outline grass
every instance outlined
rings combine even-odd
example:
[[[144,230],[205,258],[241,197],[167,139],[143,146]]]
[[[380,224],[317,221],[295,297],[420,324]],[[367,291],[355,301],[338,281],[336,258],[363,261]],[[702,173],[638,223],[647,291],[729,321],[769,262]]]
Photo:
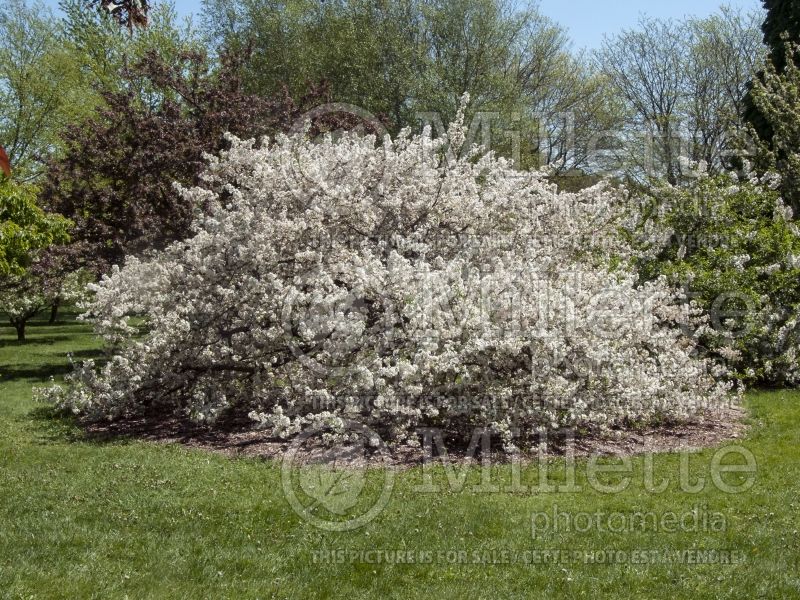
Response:
[[[26,346],[15,342],[11,328],[0,329],[0,593],[10,598],[448,598],[800,598],[800,393],[787,391],[750,393],[747,398],[752,424],[748,439],[738,442],[752,452],[758,464],[754,487],[743,493],[726,494],[709,482],[713,448],[689,457],[691,481],[706,476],[707,484],[700,493],[682,492],[679,480],[680,456],[672,453],[654,457],[654,480],[670,479],[669,487],[660,494],[645,490],[643,457],[634,458],[630,487],[618,494],[602,494],[587,486],[585,461],[577,462],[577,483],[585,489],[577,493],[476,493],[471,486],[480,480],[480,469],[470,468],[466,489],[430,494],[414,490],[423,481],[420,468],[397,473],[389,504],[371,523],[356,531],[332,532],[313,527],[292,510],[282,491],[280,465],[252,459],[231,459],[199,450],[132,440],[92,441],[70,422],[54,418],[31,400],[31,387],[67,371],[67,351],[86,359],[98,346],[86,327],[72,321],[54,326],[33,323]],[[578,522],[532,536],[532,514],[551,514],[555,506],[561,514],[650,512],[660,518],[669,512],[723,515],[721,531],[702,526],[678,532],[633,527],[615,533],[601,527],[578,533]],[[734,550],[737,564],[688,564],[684,561],[642,564],[626,559],[604,564],[587,564],[585,560],[526,564],[535,549],[585,553],[606,550],[630,553],[653,550],[663,557],[678,550]],[[550,465],[550,481],[565,481],[566,467],[560,458]],[[359,551],[391,551],[389,562],[367,562]],[[490,474],[502,484],[510,482],[511,466],[494,466]],[[374,493],[385,473],[374,470],[367,475],[367,492]],[[535,467],[522,467],[522,481],[529,484],[538,477]],[[447,490],[444,470],[435,468],[432,480]],[[402,564],[405,551],[423,563]],[[725,481],[743,481],[747,474],[728,474]]]

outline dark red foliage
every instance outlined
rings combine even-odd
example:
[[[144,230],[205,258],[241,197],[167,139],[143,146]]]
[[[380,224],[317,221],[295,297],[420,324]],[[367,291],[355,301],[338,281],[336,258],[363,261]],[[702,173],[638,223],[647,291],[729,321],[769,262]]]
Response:
[[[66,132],[66,152],[50,165],[42,195],[45,206],[74,220],[73,247],[84,259],[78,263],[102,273],[112,264],[121,264],[127,254],[137,254],[187,236],[196,207],[189,204],[174,190],[173,181],[186,186],[199,184],[198,177],[205,164],[202,154],[217,152],[225,147],[225,131],[247,139],[290,129],[308,108],[324,102],[329,97],[325,85],[314,88],[297,104],[284,92],[279,98],[267,99],[245,93],[239,76],[241,59],[225,57],[216,71],[210,72],[206,56],[188,52],[173,64],[167,64],[154,53],[124,73],[127,92],[105,94],[105,106],[89,119],[73,126]],[[322,124],[323,128],[335,128],[335,124]]]
[[[0,169],[7,177],[11,177],[11,167],[9,158],[4,148],[0,145]]]

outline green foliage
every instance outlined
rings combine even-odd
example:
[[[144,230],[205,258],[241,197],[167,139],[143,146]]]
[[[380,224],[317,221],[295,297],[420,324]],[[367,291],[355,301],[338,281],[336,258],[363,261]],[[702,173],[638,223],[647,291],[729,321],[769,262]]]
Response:
[[[757,181],[737,182],[726,176],[701,179],[686,188],[664,188],[656,192],[660,206],[659,214],[655,219],[661,231],[670,235],[669,241],[660,253],[643,264],[643,274],[648,278],[664,275],[674,284],[685,288],[688,296],[707,312],[710,319],[709,326],[701,331],[704,342],[710,352],[732,363],[744,379],[769,383],[799,383],[800,377],[797,361],[800,339],[800,329],[797,322],[800,309],[800,231],[791,217],[791,211],[782,203],[778,192]]]
[[[783,72],[778,72],[773,64],[767,64],[764,72],[753,83],[750,99],[760,117],[763,130],[758,132],[758,167],[776,170],[782,177],[781,190],[786,200],[794,210],[796,215],[800,214],[800,66],[800,47],[786,45],[784,51],[787,60]],[[767,138],[759,137],[767,130],[769,134]]]
[[[36,202],[36,189],[31,186],[16,184],[6,180],[0,182],[0,277],[23,275],[30,265],[36,252],[54,244],[67,243],[70,222],[62,216],[44,213]]]
[[[36,203],[36,189],[30,186],[19,185],[6,180],[0,182],[0,311],[6,315],[17,330],[18,340],[25,341],[25,323],[40,310],[54,295],[48,293],[48,287],[61,287],[61,283],[56,283],[48,270],[48,261],[40,261],[40,257],[52,246],[68,242],[71,222],[59,215],[45,213]]]
[[[65,16],[60,20],[39,0],[11,0],[0,7],[0,144],[6,148],[17,178],[34,179],[40,175],[49,159],[63,148],[62,132],[67,125],[81,121],[102,105],[102,93],[119,92],[126,83],[121,76],[122,68],[154,50],[170,64],[183,52],[200,47],[199,39],[189,25],[179,27],[173,5],[159,2],[151,10],[149,27],[130,32],[94,6],[91,0],[63,0],[60,4]],[[145,98],[153,91],[143,88],[139,93]]]
[[[64,46],[59,23],[48,8],[38,1],[30,3],[26,0],[12,0],[0,6],[0,144],[6,148],[17,178],[29,179],[38,176],[50,152],[59,145],[59,130],[92,104],[85,85],[81,81],[81,62]]]
[[[254,49],[245,78],[250,90],[263,96],[274,95],[285,83],[294,97],[303,93],[309,81],[328,81],[335,101],[352,104],[385,120],[393,133],[404,127],[415,127],[429,120],[436,129],[453,120],[462,94],[467,91],[471,98],[469,119],[482,112],[481,126],[489,125],[492,150],[519,159],[524,167],[554,164],[562,171],[588,165],[587,148],[598,131],[612,130],[619,123],[618,105],[609,97],[606,79],[597,75],[584,56],[572,54],[565,31],[530,7],[521,7],[507,0],[402,0],[395,2],[348,0],[339,2],[248,0],[205,0],[206,20],[211,37],[225,46]],[[565,116],[569,112],[575,120],[569,123]]]
[[[763,40],[769,50],[769,59],[764,69],[759,71],[754,77],[751,85],[752,89],[745,99],[745,114],[754,134],[754,138],[769,150],[773,150],[773,139],[779,131],[774,116],[763,110],[763,89],[774,85],[774,76],[784,74],[788,66],[797,67],[800,63],[800,56],[793,51],[787,51],[787,44],[791,49],[800,42],[800,5],[794,0],[762,0],[768,15],[762,26]],[[774,164],[769,164],[769,157],[761,158],[761,168],[775,168]],[[791,199],[796,207],[798,198]],[[761,100],[755,97],[761,95]]]
[[[364,0],[349,2],[319,2],[312,0],[290,0],[284,3],[261,0],[235,0],[206,4],[210,26],[218,42],[231,47],[244,47],[251,44],[255,51],[248,65],[246,77],[250,90],[264,96],[272,96],[286,84],[291,95],[303,94],[309,83],[327,79],[335,89],[338,101],[351,102],[374,113],[387,115],[397,121],[405,121],[410,108],[404,100],[422,85],[422,72],[427,59],[424,55],[423,35],[417,3],[411,0],[387,3],[377,3]],[[226,11],[235,11],[236,18],[233,24],[225,19]]]
[[[152,3],[149,9],[147,27],[130,30],[126,27],[121,27],[119,22],[104,10],[99,10],[94,0],[61,0],[60,6],[65,16],[61,24],[63,40],[66,49],[74,59],[80,63],[84,85],[99,92],[121,92],[129,83],[120,75],[124,66],[140,62],[150,53],[154,52],[169,64],[186,52],[203,49],[200,38],[189,22],[181,24],[172,3],[165,1]]]

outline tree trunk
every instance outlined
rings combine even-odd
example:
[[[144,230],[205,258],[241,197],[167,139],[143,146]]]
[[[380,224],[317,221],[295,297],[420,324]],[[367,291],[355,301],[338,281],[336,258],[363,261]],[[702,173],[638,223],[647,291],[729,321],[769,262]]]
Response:
[[[58,312],[60,305],[60,298],[56,298],[53,302],[51,306],[51,310],[49,319],[48,324],[53,325],[57,322]]]
[[[16,330],[17,334],[17,338],[19,342],[25,342],[26,340],[25,334],[26,320],[23,319],[18,321],[12,322],[12,324]]]

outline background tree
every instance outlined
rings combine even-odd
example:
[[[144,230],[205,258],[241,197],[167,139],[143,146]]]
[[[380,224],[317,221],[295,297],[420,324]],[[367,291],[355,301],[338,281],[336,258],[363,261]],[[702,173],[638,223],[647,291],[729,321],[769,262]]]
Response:
[[[17,172],[16,178],[32,180],[40,176],[51,156],[59,153],[62,147],[61,134],[67,125],[80,121],[101,104],[103,91],[118,90],[124,85],[119,75],[125,64],[139,60],[149,51],[156,51],[168,61],[190,48],[198,48],[199,42],[190,29],[177,27],[175,10],[170,3],[155,3],[151,9],[150,27],[130,35],[106,13],[98,11],[95,3],[88,0],[62,0],[60,5],[65,17],[57,19],[49,8],[37,0],[11,0],[0,7],[0,140]]]
[[[759,60],[760,52],[755,15],[723,8],[720,13],[705,19],[665,20],[642,18],[637,28],[607,39],[597,57],[599,63],[628,109],[627,125],[620,140],[621,168],[636,179],[651,177],[662,178],[674,184],[695,173],[698,167],[694,163],[702,162],[702,169],[717,173],[728,167],[729,156],[739,143],[744,121],[744,101],[748,82]]]
[[[753,107],[757,110],[761,120],[772,133],[771,137],[765,141],[759,137],[758,152],[758,165],[763,169],[774,169],[782,176],[781,191],[785,201],[790,205],[796,217],[800,215],[800,65],[800,47],[787,45],[785,49],[784,69],[780,73],[770,61],[760,76],[754,79],[750,96]]]
[[[29,180],[39,175],[49,155],[59,146],[59,132],[64,125],[73,120],[91,104],[80,81],[80,65],[64,46],[59,23],[48,8],[40,2],[29,3],[25,0],[11,0],[0,5],[0,144],[5,147],[18,179]]]
[[[616,89],[629,107],[631,123],[637,133],[643,133],[647,139],[651,140],[652,160],[660,165],[664,176],[672,184],[677,182],[679,170],[676,141],[679,125],[679,104],[683,93],[681,75],[685,68],[685,58],[682,52],[687,44],[685,31],[674,22],[642,18],[638,29],[624,31],[617,37],[606,41],[600,54],[600,62]],[[630,155],[647,157],[637,149]],[[647,165],[639,163],[640,168],[646,169]]]
[[[149,53],[155,52],[166,62],[177,60],[180,55],[187,52],[205,50],[202,40],[189,22],[180,23],[173,4],[167,1],[149,2],[147,28],[136,28],[130,32],[120,25],[119,20],[92,0],[60,0],[60,6],[64,15],[61,24],[63,46],[79,64],[84,86],[95,92],[93,108],[102,103],[101,93],[105,91],[118,91],[131,83],[120,76],[124,67],[140,61]]]
[[[274,95],[285,85],[293,96],[302,94],[310,81],[326,80],[330,83],[334,101],[352,103],[372,113],[390,116],[393,130],[410,122],[415,108],[408,103],[423,82],[424,69],[429,57],[425,55],[423,20],[420,1],[400,0],[396,2],[376,2],[368,0],[350,0],[343,2],[319,2],[308,0],[289,0],[285,3],[266,0],[214,0],[204,2],[207,29],[217,44],[231,48],[252,46],[253,53],[245,68],[244,79],[249,91],[267,97]]]
[[[73,246],[76,266],[88,266],[99,273],[122,261],[126,255],[142,253],[186,236],[197,206],[186,200],[174,187],[175,182],[189,187],[199,183],[198,176],[205,164],[204,153],[217,153],[224,146],[226,132],[252,138],[284,129],[297,118],[299,109],[286,94],[271,100],[245,93],[240,77],[240,56],[222,55],[220,69],[213,71],[205,54],[187,53],[174,62],[167,62],[154,51],[131,68],[124,70],[125,90],[104,93],[104,106],[89,118],[67,128],[65,153],[51,164],[42,193],[43,200],[48,207],[75,220]]]
[[[753,73],[757,70],[764,52],[757,30],[759,17],[755,12],[743,13],[723,6],[717,14],[701,19],[688,19],[685,24],[690,38],[685,76],[685,101],[682,106],[684,135],[688,141],[683,150],[687,158],[696,163],[702,162],[713,175],[731,167],[741,142],[741,133],[746,127],[745,100]]]
[[[0,182],[0,310],[6,314],[17,332],[18,340],[24,341],[26,324],[47,302],[45,289],[42,284],[47,270],[36,264],[39,257],[47,248],[67,242],[70,223],[63,217],[43,212],[37,204],[37,190],[31,186],[5,180]]]
[[[769,56],[778,73],[782,72],[787,65],[785,47],[786,41],[795,44],[800,43],[800,4],[792,0],[763,0],[764,7],[767,11],[767,15],[762,27],[764,43],[768,46],[770,52]]]
[[[792,45],[800,42],[800,6],[795,2],[783,0],[763,0],[767,15],[762,26],[763,39],[769,50],[769,59],[766,66],[755,75],[752,82],[752,90],[745,99],[745,112],[747,121],[751,126],[750,133],[760,147],[760,151],[755,156],[756,167],[761,171],[773,168],[781,169],[788,166],[790,162],[791,148],[786,146],[787,132],[781,130],[783,124],[775,119],[779,112],[791,112],[791,108],[786,106],[779,108],[775,102],[776,94],[780,95],[782,86],[784,92],[791,93],[777,77],[785,73],[790,66],[798,66],[798,59]],[[788,200],[796,210],[800,204],[796,189],[797,173],[783,172],[785,178],[783,190]],[[773,95],[770,101],[767,90],[771,90]],[[792,77],[791,73],[784,83],[789,83]],[[787,124],[791,130],[793,126],[791,119]]]
[[[509,131],[519,134],[519,158],[523,168],[549,165],[561,173],[590,165],[593,140],[599,132],[613,129],[620,124],[620,112],[610,96],[606,78],[596,72],[585,57],[572,54],[568,37],[563,29],[531,8],[520,9],[514,3],[463,0],[459,2],[433,2],[426,5],[429,54],[433,57],[426,80],[430,85],[417,100],[421,109],[434,111],[445,120],[453,119],[461,92],[470,92],[472,113],[483,111],[496,113],[491,136],[493,149],[517,158],[510,144],[502,143]]]
[[[588,164],[586,149],[597,132],[614,128],[619,121],[603,79],[583,58],[572,56],[565,31],[532,9],[506,0],[403,0],[396,2],[353,0],[320,3],[301,0],[277,3],[266,0],[205,0],[206,27],[212,39],[236,47],[253,43],[254,53],[243,76],[248,89],[263,96],[276,93],[285,81],[291,93],[300,93],[308,81],[328,80],[334,101],[353,104],[376,115],[386,116],[391,132],[407,126],[418,128],[422,121],[435,119],[439,130],[454,117],[464,91],[471,95],[469,120],[478,112],[490,113],[492,147],[503,154],[520,157],[525,167],[549,163],[564,171]]]

